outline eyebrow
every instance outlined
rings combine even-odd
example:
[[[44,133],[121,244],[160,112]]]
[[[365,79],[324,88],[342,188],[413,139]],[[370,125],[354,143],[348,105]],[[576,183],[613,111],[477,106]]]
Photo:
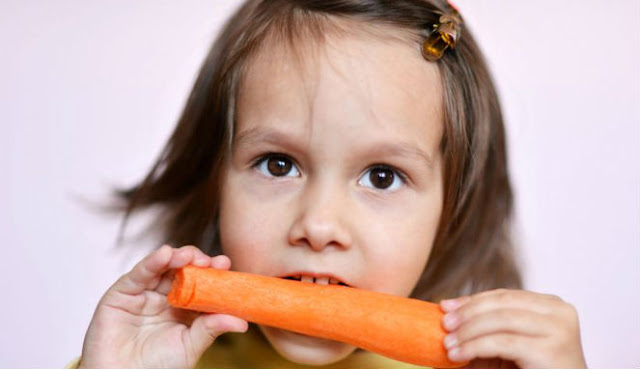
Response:
[[[235,150],[236,147],[250,147],[260,143],[267,143],[286,147],[296,151],[300,151],[295,141],[289,136],[272,129],[267,129],[258,127],[258,128],[249,129],[239,133],[233,141],[232,150]]]
[[[239,133],[234,140],[233,150],[236,146],[244,147],[249,147],[261,143],[266,143],[283,146],[294,151],[303,151],[291,137],[287,135],[272,129],[258,128],[252,128]],[[369,155],[382,156],[407,157],[412,157],[424,162],[428,167],[433,168],[433,161],[432,157],[418,147],[410,143],[406,142],[393,143],[389,142],[375,142],[370,146],[373,147],[365,152]]]
[[[407,143],[388,143],[384,142],[374,144],[375,148],[369,152],[383,156],[408,157],[412,157],[422,161],[426,163],[429,168],[433,168],[433,161],[430,155],[425,152],[419,148],[411,144]]]

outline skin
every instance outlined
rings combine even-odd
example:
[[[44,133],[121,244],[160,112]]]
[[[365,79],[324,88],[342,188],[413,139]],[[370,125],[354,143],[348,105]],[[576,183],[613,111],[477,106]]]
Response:
[[[428,259],[442,208],[442,159],[437,149],[442,135],[442,88],[436,66],[423,60],[417,49],[402,41],[351,32],[348,37],[328,37],[325,44],[308,48],[299,60],[282,48],[271,54],[261,53],[252,63],[242,85],[231,155],[225,165],[221,191],[220,234],[224,255],[209,257],[193,246],[174,248],[164,246],[153,252],[111,286],[100,301],[85,337],[80,367],[192,367],[221,333],[247,331],[247,321],[225,314],[206,314],[171,308],[166,301],[175,269],[189,264],[222,269],[236,270],[278,277],[301,271],[333,274],[351,286],[404,296],[410,295]],[[444,327],[450,332],[445,342],[452,360],[471,360],[469,367],[585,367],[575,309],[556,297],[524,291],[498,290],[442,301]],[[335,362],[355,351],[352,346],[261,326],[262,332],[276,351],[295,363],[318,365]],[[372,168],[382,163],[405,175],[407,181],[394,181],[392,186],[381,190],[368,180]],[[273,176],[262,156],[274,152],[291,161],[291,170],[284,176]]]
[[[79,368],[193,368],[202,354],[220,334],[227,332],[245,332],[248,327],[247,322],[232,316],[220,314],[201,314],[172,308],[167,304],[166,297],[170,289],[173,278],[173,270],[188,265],[193,265],[228,270],[230,266],[230,259],[222,255],[211,258],[192,245],[175,249],[165,245],[148,255],[129,272],[118,279],[106,292],[99,302],[85,337]]]
[[[450,359],[459,361],[473,360],[468,367],[539,368],[543,367],[564,368],[587,368],[581,344],[577,310],[557,296],[535,293],[528,291],[498,289],[460,298],[442,301],[441,306],[446,313],[443,319],[443,326],[450,332],[444,340]]]
[[[235,137],[222,188],[220,215],[221,241],[224,253],[230,257],[236,270],[278,277],[297,271],[333,274],[352,286],[403,296],[410,295],[425,266],[437,228],[443,201],[441,158],[438,148],[442,135],[442,88],[436,64],[426,63],[418,51],[397,40],[377,40],[365,35],[351,38],[329,38],[325,44],[303,52],[306,57],[299,61],[285,50],[261,54],[252,64],[241,87]],[[281,355],[296,363],[322,365],[338,361],[353,352],[355,347],[342,343],[309,337],[270,327],[260,327],[269,342]],[[380,163],[395,168],[407,178],[404,183],[398,175],[390,188],[376,189],[369,180],[370,170]],[[286,156],[293,166],[288,175],[278,177],[269,172],[266,165],[256,165],[256,160],[271,152]]]

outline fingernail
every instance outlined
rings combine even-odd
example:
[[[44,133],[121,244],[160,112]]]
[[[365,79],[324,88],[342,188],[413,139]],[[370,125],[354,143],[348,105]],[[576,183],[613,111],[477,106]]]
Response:
[[[240,333],[244,333],[249,329],[248,322],[246,322],[246,321],[241,324],[234,324],[234,327],[229,329],[230,332]]]
[[[457,310],[457,309],[468,301],[468,296],[464,296],[462,297],[451,299],[446,299],[441,301],[441,305],[442,309],[446,312]]]
[[[447,311],[453,310],[453,309],[455,306],[455,299],[447,299],[441,301],[441,305],[444,310]]]
[[[218,257],[220,256],[214,256],[212,259],[212,267],[216,268],[216,269],[220,268],[221,264],[221,258]]]
[[[242,328],[243,329],[238,332],[240,333],[245,333],[247,332],[249,327],[248,323]]]
[[[444,315],[443,319],[443,323],[444,327],[448,330],[452,330],[455,326],[458,320],[459,319],[457,314],[452,312],[453,313],[448,313]]]
[[[456,347],[448,351],[448,358],[453,361],[463,361],[464,359],[461,349],[458,347]]]
[[[206,267],[210,265],[210,261],[208,257],[201,255],[196,255],[195,260],[194,258],[193,264],[197,266]]]
[[[212,266],[217,269],[222,269],[226,265],[228,257],[227,257],[223,255],[218,255],[211,258],[213,259]]]
[[[458,340],[456,334],[454,333],[447,335],[444,340],[444,344],[447,349],[451,349],[452,348],[458,344]]]

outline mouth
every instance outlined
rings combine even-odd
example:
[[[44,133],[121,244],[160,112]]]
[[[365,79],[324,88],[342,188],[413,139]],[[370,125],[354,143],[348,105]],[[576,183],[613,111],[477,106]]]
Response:
[[[297,281],[304,283],[314,283],[320,285],[337,285],[347,287],[353,287],[334,275],[327,275],[308,273],[297,273],[279,277],[285,279]]]

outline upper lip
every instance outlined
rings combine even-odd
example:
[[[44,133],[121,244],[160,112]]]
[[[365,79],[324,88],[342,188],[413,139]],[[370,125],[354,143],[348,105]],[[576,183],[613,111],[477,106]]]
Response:
[[[330,279],[332,278],[336,280],[340,283],[344,284],[350,287],[353,287],[353,285],[343,278],[335,274],[329,273],[320,272],[300,271],[296,271],[288,273],[281,275],[279,275],[278,278],[283,278],[301,276],[309,276],[314,278],[318,278],[325,277]]]

